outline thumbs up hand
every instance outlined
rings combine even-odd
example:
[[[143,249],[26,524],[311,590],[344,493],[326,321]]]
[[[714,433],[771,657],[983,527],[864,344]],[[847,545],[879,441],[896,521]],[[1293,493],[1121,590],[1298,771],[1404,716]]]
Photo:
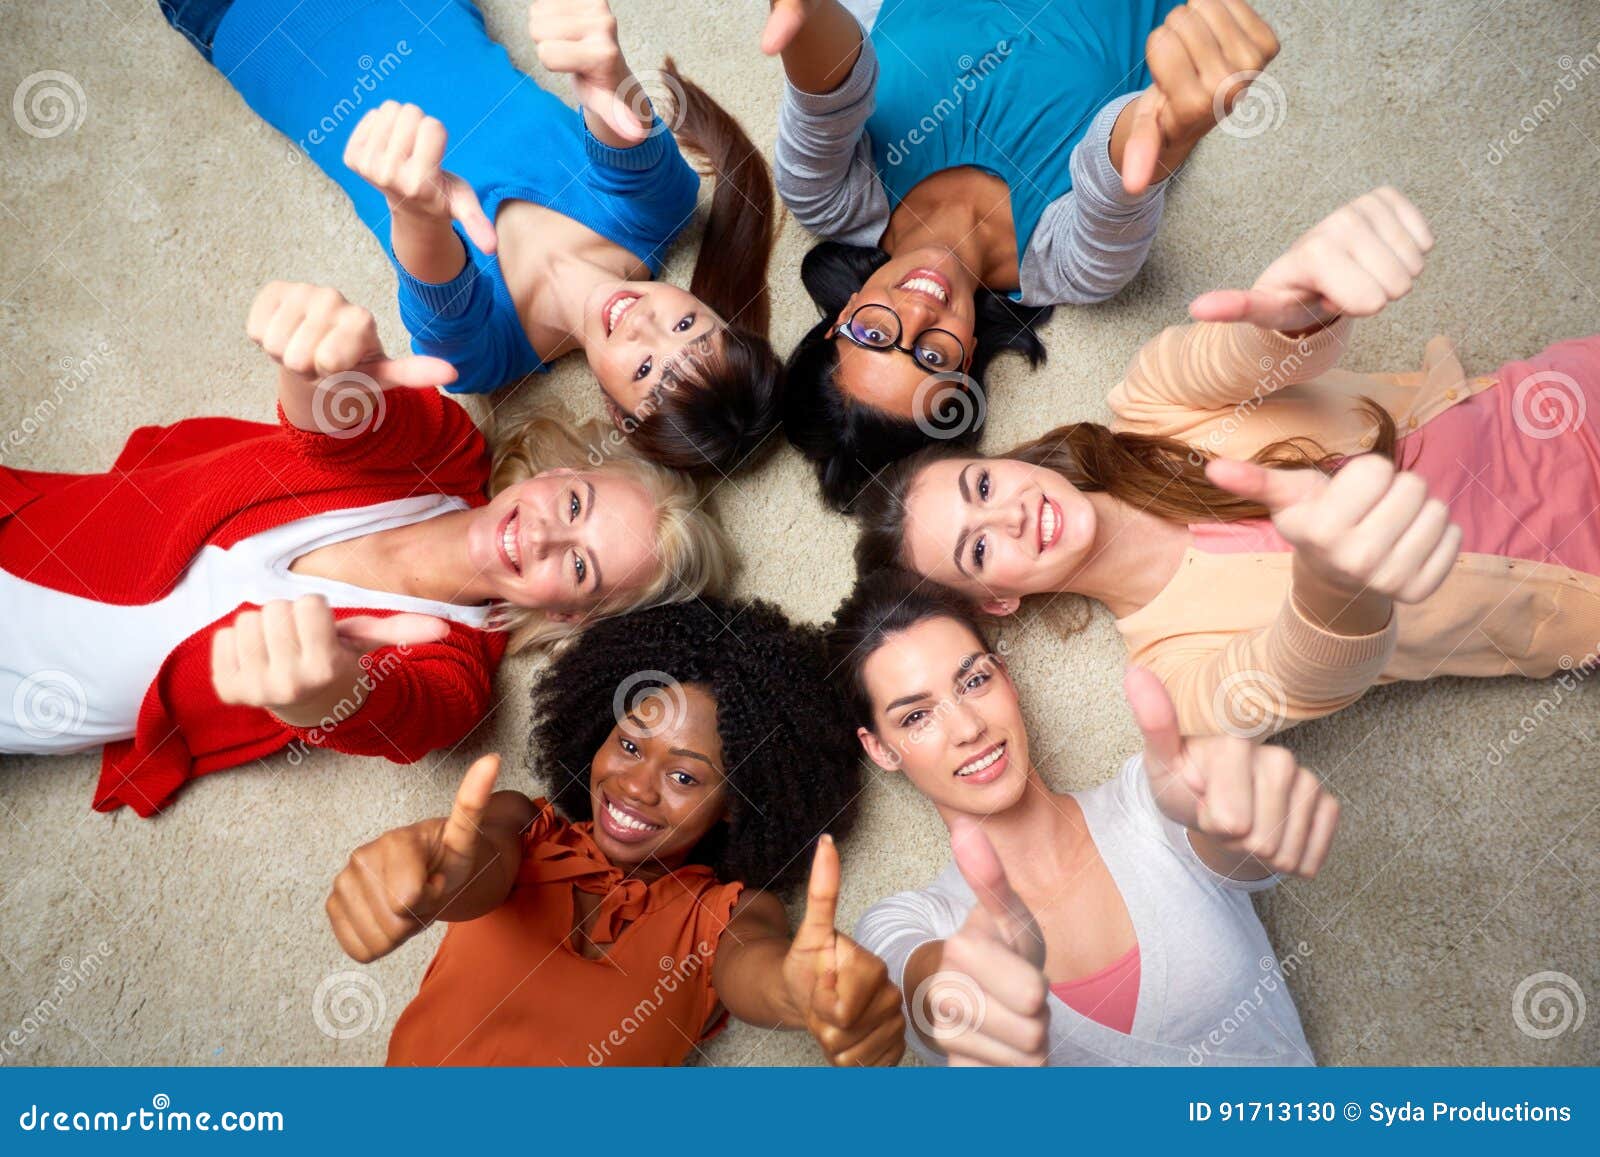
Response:
[[[1249,860],[1260,866],[1261,874],[1276,873],[1313,877],[1324,863],[1338,822],[1340,805],[1314,772],[1301,766],[1289,750],[1233,736],[1186,738],[1180,734],[1176,709],[1160,679],[1148,669],[1130,666],[1124,680],[1124,692],[1145,740],[1144,766],[1156,804],[1168,818],[1207,839],[1191,841],[1200,857],[1219,873],[1242,879],[1252,876],[1239,871]]]
[[[976,820],[959,814],[949,821],[955,863],[979,900],[960,929],[942,943],[938,969],[922,981],[913,997],[919,1029],[940,1043],[953,1066],[1040,1066],[1047,1060],[1049,1016],[1044,941],[1034,916],[1012,888],[994,848]],[[952,1017],[945,1005],[956,1010]]]
[[[498,851],[485,833],[486,817],[501,762],[496,754],[477,759],[464,776],[448,817],[432,819],[388,832],[355,851],[335,881],[325,908],[335,937],[347,954],[365,964],[384,956],[435,921],[468,884],[484,876],[483,865]]]
[[[1426,482],[1417,474],[1399,471],[1380,455],[1368,454],[1352,458],[1331,478],[1319,471],[1266,468],[1253,463],[1220,459],[1207,463],[1206,476],[1219,487],[1266,505],[1280,534],[1294,546],[1296,568],[1304,568],[1336,597],[1351,601],[1361,596],[1376,595],[1402,603],[1420,603],[1440,586],[1454,565],[1462,540],[1462,529],[1451,521],[1448,505],[1429,496]]]
[[[808,889],[805,913],[782,965],[784,980],[791,1002],[804,1013],[806,1027],[833,1066],[894,1065],[904,1052],[904,1021],[900,991],[889,978],[882,960],[835,930],[836,912],[840,883],[839,857],[831,837],[824,835],[818,843]]]

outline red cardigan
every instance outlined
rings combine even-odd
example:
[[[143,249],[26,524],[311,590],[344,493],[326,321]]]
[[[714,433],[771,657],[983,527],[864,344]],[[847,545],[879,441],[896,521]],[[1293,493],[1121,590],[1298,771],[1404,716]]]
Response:
[[[455,495],[476,506],[484,503],[490,456],[484,439],[465,410],[433,389],[394,389],[384,394],[384,410],[369,431],[339,439],[297,429],[281,418],[277,425],[224,418],[198,418],[134,431],[110,472],[84,475],[0,469],[0,568],[37,585],[111,604],[138,606],[169,594],[202,546],[228,547],[246,537],[310,515],[425,494]],[[376,682],[357,713],[327,731],[291,728],[266,710],[220,703],[210,679],[211,635],[247,607],[241,606],[183,641],[166,659],[143,699],[133,739],[105,745],[94,807],[103,812],[130,805],[140,816],[153,816],[190,778],[260,758],[300,738],[305,744],[408,763],[464,737],[489,710],[492,675],[505,649],[505,635],[452,623],[449,635],[436,643],[380,650],[369,657]],[[393,611],[352,608],[336,610],[337,617]]]

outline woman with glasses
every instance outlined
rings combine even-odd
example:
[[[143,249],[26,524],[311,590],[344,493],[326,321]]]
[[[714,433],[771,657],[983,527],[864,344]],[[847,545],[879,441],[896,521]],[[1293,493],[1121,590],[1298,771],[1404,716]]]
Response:
[[[1035,329],[1056,303],[1097,303],[1115,294],[1142,267],[1161,217],[1166,180],[1277,52],[1277,39],[1243,0],[1135,0],[929,0],[881,5],[878,0],[774,0],[762,49],[782,55],[786,79],[775,166],[780,196],[803,224],[822,238],[802,263],[802,281],[823,315],[790,356],[783,422],[790,441],[813,461],[827,502],[848,510],[871,474],[934,439],[973,444],[985,419],[982,385],[989,359],[1009,349],[1038,364],[1045,354]]]

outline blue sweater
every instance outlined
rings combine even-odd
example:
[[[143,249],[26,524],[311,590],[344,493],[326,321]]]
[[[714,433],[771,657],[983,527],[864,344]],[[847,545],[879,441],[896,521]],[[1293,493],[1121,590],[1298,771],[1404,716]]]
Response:
[[[362,116],[386,100],[414,103],[443,123],[451,136],[443,165],[472,185],[491,221],[505,199],[523,199],[562,213],[629,251],[658,274],[665,250],[694,215],[699,180],[658,120],[654,134],[635,148],[612,149],[588,133],[581,116],[513,66],[504,48],[487,36],[482,16],[468,0],[413,5],[419,16],[397,0],[236,0],[217,30],[213,61],[255,111],[304,150],[349,196],[358,214],[381,242],[398,272],[400,312],[417,352],[447,359],[459,370],[456,392],[486,392],[546,368],[529,342],[496,259],[473,250],[458,227],[468,262],[456,279],[440,285],[418,281],[396,263],[389,239],[390,216],[384,197],[342,163],[344,146]]]

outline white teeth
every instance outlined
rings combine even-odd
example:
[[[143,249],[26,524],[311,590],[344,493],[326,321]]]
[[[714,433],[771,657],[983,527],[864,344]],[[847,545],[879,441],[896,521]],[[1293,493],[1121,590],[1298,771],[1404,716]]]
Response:
[[[1006,746],[1002,743],[990,753],[982,758],[966,765],[956,771],[956,776],[961,777],[966,777],[986,769],[994,764],[1004,753]]]
[[[1049,546],[1054,542],[1057,531],[1057,521],[1053,506],[1047,500],[1042,503],[1040,525],[1041,523],[1041,537],[1045,546]]]
[[[948,297],[942,286],[937,282],[929,278],[918,277],[909,279],[901,283],[901,288],[923,293],[933,296],[942,303],[948,303]]]
[[[609,816],[620,826],[630,830],[643,832],[658,830],[659,825],[650,825],[637,820],[623,812],[608,800],[604,803]]]
[[[614,330],[619,320],[639,299],[633,296],[628,296],[617,301],[609,310],[607,316],[607,327],[608,333]]]
[[[515,533],[518,521],[517,517],[513,514],[502,533],[502,547],[515,568],[520,570],[521,561],[519,544],[517,542]]]

